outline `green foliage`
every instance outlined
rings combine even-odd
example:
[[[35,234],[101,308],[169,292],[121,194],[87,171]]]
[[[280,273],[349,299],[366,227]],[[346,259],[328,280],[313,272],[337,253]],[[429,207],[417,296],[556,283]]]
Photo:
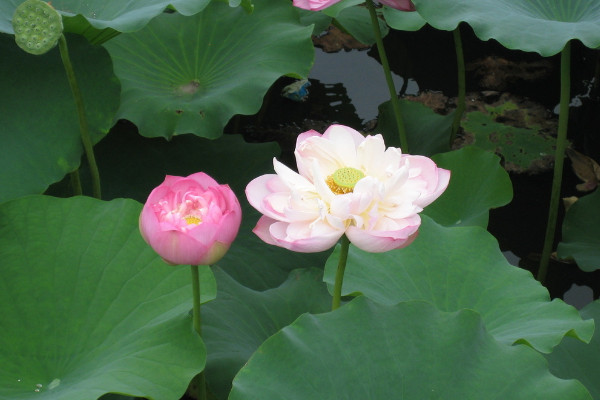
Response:
[[[445,116],[437,114],[432,110],[426,106],[417,102],[406,100],[400,100],[400,107],[406,129],[409,148],[409,153],[430,156],[437,153],[448,151],[449,147],[448,143],[453,119],[453,113]],[[400,147],[400,140],[396,126],[395,117],[392,110],[391,102],[387,101],[379,106],[379,112],[377,129],[377,133],[382,133],[387,146]]]
[[[545,355],[550,365],[550,370],[554,375],[563,379],[576,379],[583,383],[589,391],[594,399],[600,398],[600,369],[598,361],[600,358],[600,333],[597,328],[592,339],[588,344],[586,344],[572,338],[567,338],[555,349],[553,353]],[[582,318],[587,319],[593,319],[596,323],[600,322],[600,302],[598,300],[589,304],[580,311]]]
[[[412,0],[420,15],[433,27],[444,30],[454,30],[462,20],[469,24],[481,40],[495,39],[507,48],[536,52],[546,57],[559,53],[570,39],[579,39],[588,48],[596,48],[600,46],[600,2],[596,0],[476,0]]]
[[[488,108],[488,112],[474,111],[466,113],[461,125],[467,135],[471,135],[474,139],[474,146],[502,155],[505,163],[512,170],[522,172],[532,168],[544,158],[553,157],[556,145],[556,138],[549,136],[544,136],[541,132],[541,127],[537,126],[519,127],[511,126],[497,121],[504,111],[517,106],[513,103],[508,102],[500,109]]]
[[[484,398],[527,399],[592,399],[584,387],[575,380],[564,381],[548,373],[546,362],[540,354],[524,346],[506,346],[499,343],[488,333],[480,316],[472,310],[443,312],[427,302],[404,302],[394,305],[380,305],[360,297],[335,312],[318,315],[306,314],[265,342],[235,378],[229,400],[270,399],[373,399],[479,399]]]
[[[206,354],[203,342],[192,329],[190,267],[173,267],[164,263],[142,239],[136,225],[141,208],[139,203],[125,199],[103,202],[84,197],[61,199],[34,195],[0,205],[0,255],[3,275],[0,305],[3,317],[0,321],[0,359],[3,366],[0,375],[0,398],[33,399],[43,394],[45,399],[77,400],[94,399],[108,391],[155,398],[178,398],[184,393],[191,378],[203,369]],[[214,278],[208,269],[203,269],[201,276],[204,293],[203,302],[215,297]]]
[[[64,175],[78,169],[83,151],[76,109],[57,47],[42,56],[32,56],[19,49],[11,36],[0,34],[0,84],[3,94],[0,98],[0,140],[3,151],[0,160],[0,202],[26,195],[42,193],[49,185],[62,179]],[[71,58],[83,96],[92,140],[96,143],[106,134],[112,125],[119,100],[119,84],[114,76],[109,55],[102,47],[91,46],[85,39],[75,36],[68,36]]]
[[[589,272],[600,269],[600,213],[597,212],[600,208],[600,191],[596,190],[592,193],[582,197],[573,204],[567,211],[563,224],[563,235],[561,243],[559,243],[557,251],[560,258],[573,258],[582,270]]]
[[[423,215],[422,225],[416,241],[406,248],[379,254],[366,253],[351,245],[344,278],[342,294],[362,293],[366,297],[383,304],[395,304],[402,301],[419,300],[430,302],[439,309],[447,312],[469,309],[476,311],[480,314],[489,333],[504,344],[525,343],[544,353],[548,353],[567,335],[589,341],[593,332],[593,324],[581,320],[576,310],[559,300],[550,301],[548,293],[532,276],[528,271],[510,265],[499,250],[497,241],[486,231],[479,227],[445,228]],[[333,283],[339,252],[339,245],[326,263],[324,280],[329,284]]]
[[[451,177],[449,185],[445,192],[432,204],[425,209],[424,213],[432,218],[438,223],[445,226],[458,226],[477,225],[487,229],[490,209],[500,207],[509,203],[512,198],[512,184],[506,171],[500,166],[499,157],[491,153],[472,147],[466,147],[459,150],[436,155],[431,158],[441,167],[451,171]]]
[[[216,2],[209,5],[204,12],[188,17],[177,14],[163,14],[138,32],[120,35],[105,44],[114,62],[115,72],[122,84],[121,106],[116,117],[130,120],[137,125],[143,136],[169,138],[177,134],[190,133],[209,138],[220,137],[225,125],[234,114],[254,114],[259,110],[266,92],[276,79],[283,75],[307,76],[314,57],[314,50],[310,37],[312,29],[301,25],[290,3],[261,0],[256,2],[254,12],[249,14],[240,8],[231,9],[227,4]]]
[[[220,270],[215,271],[219,289],[217,299],[206,306],[203,312],[205,328],[202,334],[208,350],[206,373],[211,390],[223,399],[227,398],[234,377],[260,345],[272,335],[291,323],[304,313],[321,313],[329,311],[331,304],[331,299],[322,280],[322,271],[318,269],[304,268],[292,271],[286,281],[276,288],[261,292],[252,290],[240,284]],[[238,328],[232,330],[232,323]],[[247,252],[252,248],[246,247]]]

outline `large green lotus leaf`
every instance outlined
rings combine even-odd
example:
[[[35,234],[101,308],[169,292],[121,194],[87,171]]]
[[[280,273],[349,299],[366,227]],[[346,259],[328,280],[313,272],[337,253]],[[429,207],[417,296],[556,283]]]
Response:
[[[226,255],[218,264],[239,282],[256,290],[263,290],[277,286],[285,280],[291,270],[302,267],[323,267],[329,253],[298,253],[264,243],[251,231],[260,217],[259,213],[248,204],[244,193],[246,185],[253,179],[263,174],[273,173],[273,158],[281,153],[277,143],[246,143],[240,135],[225,135],[213,141],[193,135],[179,135],[168,141],[161,138],[146,138],[138,135],[131,125],[119,124],[105,139],[96,146],[96,153],[103,180],[103,195],[105,199],[125,197],[145,202],[152,189],[163,182],[165,175],[186,176],[202,170],[221,183],[230,185],[242,205],[243,217],[239,235]],[[88,175],[83,170],[82,177]]]
[[[131,32],[141,29],[152,19],[161,13],[170,5],[183,15],[190,15],[200,12],[208,4],[210,0],[130,0],[126,1],[116,0],[92,0],[88,1],[72,0],[52,0],[51,5],[65,17],[65,28],[70,32],[76,32],[80,29],[95,29],[99,31],[106,29],[113,32]],[[17,6],[25,0],[3,0],[0,4],[0,32],[14,34],[10,21]],[[69,31],[69,26],[75,28]],[[73,17],[76,21],[70,21]]]
[[[431,302],[443,311],[454,311],[466,308],[472,309],[480,313],[489,332],[498,340],[506,344],[525,343],[544,353],[550,352],[566,334],[588,342],[595,326],[589,321],[582,321],[576,309],[557,299],[550,301],[548,291],[527,271],[510,265],[502,254],[494,237],[481,227],[442,227],[424,215],[418,238],[407,248],[377,254],[364,252],[351,245],[343,285],[343,294],[360,293],[382,304],[392,304],[408,300],[422,300]],[[326,264],[324,280],[331,285],[334,281],[340,250],[339,244]]]
[[[405,100],[400,100],[400,109],[403,119],[408,141],[409,149],[408,153],[430,156],[437,153],[444,152],[449,150],[449,140],[453,118],[453,114],[444,116],[437,114],[431,109],[421,103]],[[379,104],[379,110],[377,132],[383,134],[387,146],[401,147],[394,113],[390,101]]]
[[[74,101],[57,48],[41,56],[27,54],[15,45],[13,36],[0,34],[0,85],[2,92],[0,99],[0,141],[1,145],[0,170],[0,202],[25,195],[42,193],[51,183],[59,181],[68,173],[78,168],[83,150],[81,144],[79,125]],[[110,130],[119,100],[119,84],[113,74],[110,58],[105,49],[89,45],[84,39],[76,36],[68,36],[69,51],[82,94],[93,142],[97,142]]]
[[[135,122],[142,135],[150,137],[162,136],[168,138],[175,134],[192,133],[203,137],[214,138],[221,136],[223,128],[234,114],[254,114],[260,109],[264,95],[275,80],[284,75],[307,76],[314,58],[314,49],[311,39],[312,28],[301,25],[291,3],[283,1],[258,0],[255,5],[255,10],[251,15],[241,8],[232,8],[221,2],[213,2],[202,12],[190,17],[174,14],[162,14],[138,32],[120,35],[105,44],[113,59],[115,71],[122,84],[121,106],[117,116]]]
[[[331,307],[331,298],[322,279],[322,270],[308,268],[292,271],[286,281],[279,287],[261,292],[255,291],[241,285],[220,270],[215,271],[219,289],[217,299],[203,307],[203,338],[206,344],[208,354],[206,370],[206,375],[211,391],[224,400],[231,389],[231,383],[235,375],[255,351],[266,339],[294,321],[297,317],[306,312],[321,313],[329,311]]]
[[[595,48],[600,46],[600,1],[596,0],[414,0],[413,2],[421,16],[433,27],[444,30],[454,30],[461,21],[467,22],[473,29],[476,35],[482,40],[495,39],[507,48],[536,52],[544,56],[550,56],[559,52],[570,39],[579,39],[586,47]]]
[[[426,22],[417,11],[411,12],[407,12],[398,10],[390,7],[384,6],[383,11],[383,15],[387,23],[390,27],[398,30],[407,31],[416,31],[422,28],[426,23]]]
[[[392,306],[372,303],[362,297],[353,301],[334,313],[315,315],[305,314],[292,324],[270,338],[261,346],[235,378],[229,400],[269,399],[306,400],[319,399],[375,400],[388,399],[416,400],[429,399],[592,399],[579,381],[559,379],[549,373],[544,357],[527,346],[506,346],[499,343],[488,333],[480,316],[470,309],[444,313],[427,302],[403,302]]]
[[[551,372],[558,377],[565,379],[577,379],[582,382],[592,395],[594,399],[600,399],[600,333],[597,329],[592,339],[588,345],[571,338],[565,338],[563,342],[556,347],[554,351],[546,356],[549,363]],[[598,300],[589,304],[580,311],[582,318],[587,319],[593,319],[600,324],[600,302]]]
[[[436,155],[432,157],[438,166],[452,171],[449,185],[445,192],[433,203],[425,208],[424,213],[433,218],[437,223],[447,226],[457,226],[476,225],[486,228],[489,220],[489,210],[508,204],[511,200],[513,194],[511,181],[507,173],[501,166],[499,157],[492,153],[473,147],[466,147],[458,150]]]
[[[173,267],[164,263],[142,239],[138,229],[138,219],[142,205],[132,200],[121,199],[105,202],[85,197],[62,199],[45,196],[31,196],[3,203],[0,207],[0,256],[2,260],[0,339],[0,399],[95,399],[105,393],[112,392],[161,399],[177,399],[184,393],[191,378],[203,369],[206,357],[205,345],[192,328],[190,312],[192,305],[191,273],[189,267]],[[208,268],[203,268],[201,276],[206,301],[215,295],[214,277]]]
[[[562,240],[559,244],[557,250],[559,257],[564,258],[573,257],[580,268],[585,271],[589,272],[600,269],[600,212],[600,191],[596,191],[579,199],[568,209],[563,223],[562,232]]]

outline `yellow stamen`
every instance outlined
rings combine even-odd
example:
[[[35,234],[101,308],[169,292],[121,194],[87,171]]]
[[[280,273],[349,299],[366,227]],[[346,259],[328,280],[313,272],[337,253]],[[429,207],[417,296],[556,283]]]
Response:
[[[345,167],[337,170],[331,175],[326,178],[326,183],[334,194],[343,194],[352,192],[357,182],[365,176],[363,172],[357,169],[349,167]]]
[[[196,225],[201,223],[203,221],[198,217],[193,215],[189,215],[182,218],[187,222],[188,226],[189,225],[193,224]]]

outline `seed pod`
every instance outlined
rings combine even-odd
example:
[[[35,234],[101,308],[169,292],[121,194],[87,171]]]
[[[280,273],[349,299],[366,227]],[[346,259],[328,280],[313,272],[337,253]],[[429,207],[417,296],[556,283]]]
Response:
[[[63,31],[62,17],[52,6],[41,0],[28,0],[17,7],[13,16],[12,23],[15,34],[15,40],[18,46],[28,53],[36,55],[43,54],[55,47]]]

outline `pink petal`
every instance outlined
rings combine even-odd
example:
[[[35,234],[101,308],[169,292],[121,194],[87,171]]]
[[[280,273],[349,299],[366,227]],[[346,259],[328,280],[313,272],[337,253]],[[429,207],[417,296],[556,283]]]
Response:
[[[369,231],[350,226],[346,232],[346,234],[352,244],[361,249],[368,252],[377,253],[385,252],[391,250],[405,247],[412,243],[418,234],[418,226],[414,227],[415,226],[408,227],[400,231],[394,231],[390,232],[382,231]]]
[[[406,12],[416,11],[416,9],[414,5],[411,0],[379,0],[380,3],[395,9],[402,11],[408,11]]]
[[[307,10],[318,11],[328,7],[340,1],[341,0],[294,0],[293,3],[294,6]]]

